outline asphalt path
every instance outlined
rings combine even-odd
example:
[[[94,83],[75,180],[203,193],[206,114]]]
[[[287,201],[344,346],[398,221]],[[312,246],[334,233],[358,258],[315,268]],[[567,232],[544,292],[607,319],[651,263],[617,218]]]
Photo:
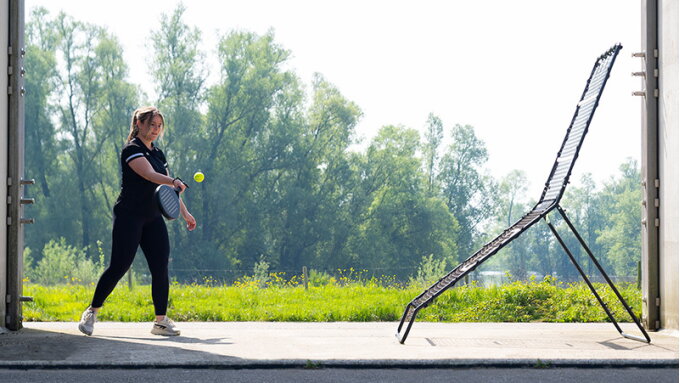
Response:
[[[460,382],[468,383],[495,382],[501,383],[530,382],[596,382],[639,383],[652,382],[657,383],[678,382],[678,368],[533,368],[423,369],[360,369],[327,368],[313,369],[180,369],[168,368],[164,369],[32,369],[28,370],[12,369],[0,369],[0,382],[26,383],[43,382],[71,382],[95,382],[112,383],[149,381],[164,382],[208,383],[213,382],[258,382],[277,383],[292,382],[296,383],[355,382],[384,382],[397,383],[404,382],[441,383]]]

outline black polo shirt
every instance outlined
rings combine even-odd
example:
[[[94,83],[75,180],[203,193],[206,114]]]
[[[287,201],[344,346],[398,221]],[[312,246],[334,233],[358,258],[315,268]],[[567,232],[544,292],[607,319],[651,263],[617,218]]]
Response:
[[[130,161],[143,157],[147,159],[155,171],[164,175],[168,174],[168,165],[164,154],[161,149],[153,145],[151,150],[138,138],[134,138],[123,147],[121,154],[122,182],[121,187],[121,191],[116,204],[117,209],[123,209],[126,211],[146,216],[153,216],[161,214],[156,204],[153,200],[153,193],[158,185],[145,179],[136,173],[129,165]]]

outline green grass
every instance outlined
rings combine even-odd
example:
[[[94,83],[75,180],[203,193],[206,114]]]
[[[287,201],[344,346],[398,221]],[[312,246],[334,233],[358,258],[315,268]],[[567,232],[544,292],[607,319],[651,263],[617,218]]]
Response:
[[[273,286],[260,288],[252,284],[236,284],[232,286],[171,285],[168,315],[178,321],[358,321],[394,321],[399,320],[407,303],[423,291],[423,287],[386,287],[373,283],[352,282],[343,284],[333,283],[322,286],[312,286],[307,290],[300,286]],[[494,287],[478,287],[474,285],[456,287],[445,292],[430,306],[420,311],[418,319],[422,321],[455,322],[603,322],[609,319],[585,284],[563,284],[549,279],[545,281],[517,282]],[[23,304],[24,321],[77,321],[82,311],[90,303],[94,286],[67,285],[45,286],[29,283],[24,286],[24,295],[33,296],[35,301]],[[107,301],[98,319],[106,321],[149,321],[153,319],[153,309],[150,286],[138,286],[131,290],[121,282]],[[595,284],[613,311],[617,321],[629,322],[630,318],[616,301],[614,294],[602,285]],[[641,293],[632,285],[619,285],[618,289],[639,317],[641,307]]]

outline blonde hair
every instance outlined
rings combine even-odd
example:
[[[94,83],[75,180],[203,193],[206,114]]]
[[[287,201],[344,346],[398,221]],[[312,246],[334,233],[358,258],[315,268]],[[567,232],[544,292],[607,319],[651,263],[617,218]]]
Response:
[[[127,142],[129,142],[136,137],[139,131],[138,123],[146,123],[152,120],[155,116],[160,116],[162,121],[162,127],[160,137],[162,137],[164,130],[165,122],[164,117],[160,111],[156,107],[150,106],[144,106],[146,107],[141,107],[135,110],[132,117],[129,134],[127,138]]]

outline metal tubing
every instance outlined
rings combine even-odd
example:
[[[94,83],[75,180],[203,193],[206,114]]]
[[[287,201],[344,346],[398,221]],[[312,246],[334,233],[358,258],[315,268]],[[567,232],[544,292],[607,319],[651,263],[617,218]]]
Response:
[[[647,344],[651,342],[651,340],[632,310],[618,290],[601,265],[594,256],[589,248],[572,223],[568,218],[565,211],[558,204],[557,210],[563,218],[573,233],[577,238],[582,247],[585,249],[590,258],[596,266],[614,292],[617,297],[637,326],[644,335],[647,340]]]
[[[564,242],[561,237],[557,232],[553,224],[546,220],[546,222],[550,229],[557,239],[560,244],[563,248],[578,271],[587,284],[591,291],[595,296],[598,301],[603,308],[610,319],[620,334],[624,334],[622,330],[607,307],[606,304],[599,295],[585,273],[579,265],[573,255]]]
[[[416,315],[420,308],[416,308],[410,303],[409,303],[402,317],[395,336],[396,336],[400,344],[404,344],[405,341],[415,320]],[[401,334],[401,330],[408,313],[411,308],[413,309],[413,313],[412,313],[409,321],[403,335]]]

